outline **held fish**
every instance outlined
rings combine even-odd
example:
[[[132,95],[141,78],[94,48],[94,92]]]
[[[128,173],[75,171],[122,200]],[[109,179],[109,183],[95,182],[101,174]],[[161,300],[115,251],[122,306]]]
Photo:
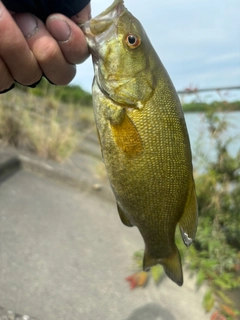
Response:
[[[150,42],[141,24],[125,7],[122,0],[117,0],[101,14],[85,23],[82,28],[85,35],[92,55],[95,75],[92,88],[94,113],[104,161],[112,189],[116,199],[118,212],[123,223],[127,226],[137,226],[145,242],[145,249],[143,261],[143,269],[147,270],[158,263],[163,266],[168,277],[181,286],[183,282],[183,277],[180,254],[175,243],[175,234],[176,224],[180,227],[182,238],[186,246],[190,245],[195,237],[197,226],[197,204],[192,169],[192,159],[188,134],[181,105],[174,87],[165,69]]]

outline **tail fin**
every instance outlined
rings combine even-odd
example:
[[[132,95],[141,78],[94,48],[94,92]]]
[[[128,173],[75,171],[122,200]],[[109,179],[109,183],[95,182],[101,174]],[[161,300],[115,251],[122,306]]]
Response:
[[[143,261],[143,269],[144,271],[148,271],[151,267],[155,265],[160,264],[164,267],[165,272],[170,279],[180,286],[182,286],[183,282],[183,274],[182,270],[181,259],[178,249],[175,244],[175,246],[174,250],[172,254],[166,258],[162,259],[158,259],[151,257],[147,251],[145,250]]]

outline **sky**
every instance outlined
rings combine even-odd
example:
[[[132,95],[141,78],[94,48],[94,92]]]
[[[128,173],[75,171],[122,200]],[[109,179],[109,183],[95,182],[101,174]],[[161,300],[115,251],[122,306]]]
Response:
[[[240,0],[170,0],[166,1],[158,0],[125,0],[125,5],[130,12],[141,22],[159,56],[166,68],[177,90],[182,90],[188,87],[208,88],[217,87],[240,86],[240,20],[239,16],[240,8]],[[90,92],[93,76],[93,70],[91,58],[86,61],[77,67],[77,74],[72,83],[79,85],[84,89]],[[113,1],[111,0],[92,0],[91,3],[93,17],[105,10]],[[240,96],[240,89],[236,94]]]

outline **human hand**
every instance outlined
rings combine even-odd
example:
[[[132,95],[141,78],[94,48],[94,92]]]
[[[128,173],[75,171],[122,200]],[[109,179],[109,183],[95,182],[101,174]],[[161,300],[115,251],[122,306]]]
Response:
[[[81,30],[77,25],[82,23],[88,20],[90,16],[90,5],[88,5],[77,15],[70,19],[61,14],[54,14],[48,17],[45,24],[34,15],[27,13],[9,13],[0,0],[0,92],[5,92],[14,86],[14,79],[21,84],[30,86],[37,83],[44,74],[48,80],[57,85],[66,85],[73,79],[76,73],[76,68],[75,64],[83,62],[89,55],[87,44],[84,36]]]

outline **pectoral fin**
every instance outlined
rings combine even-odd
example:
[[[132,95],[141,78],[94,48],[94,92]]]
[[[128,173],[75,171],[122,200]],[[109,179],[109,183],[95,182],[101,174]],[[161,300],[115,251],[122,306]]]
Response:
[[[101,149],[101,153],[103,161],[104,163],[103,151],[102,144],[99,132],[98,128],[95,130],[97,130],[97,134],[99,142]]]
[[[130,221],[128,217],[126,215],[121,208],[117,202],[117,207],[120,218],[123,224],[129,227],[133,227],[133,225]]]
[[[190,246],[195,237],[197,229],[198,215],[198,210],[197,201],[194,182],[192,178],[190,185],[188,194],[184,210],[184,212],[179,222],[179,226],[181,231],[182,238],[186,246]]]
[[[117,124],[111,124],[112,131],[113,137],[115,141],[118,146],[128,157],[132,157],[136,156],[142,152],[143,148],[141,138],[138,132],[136,127],[132,121],[128,116],[126,113],[125,113],[123,118],[121,122]]]

